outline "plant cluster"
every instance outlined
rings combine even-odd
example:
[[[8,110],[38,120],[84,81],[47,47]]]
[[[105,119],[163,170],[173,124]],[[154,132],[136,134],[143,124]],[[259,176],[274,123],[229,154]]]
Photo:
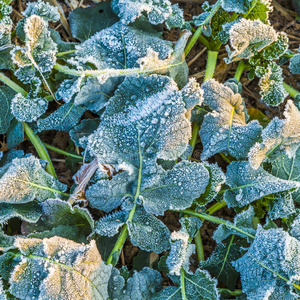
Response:
[[[290,52],[287,34],[274,30],[268,18],[272,8],[269,0],[219,0],[214,4],[203,3],[203,13],[188,22],[184,20],[182,10],[168,0],[115,0],[73,10],[69,15],[70,32],[79,43],[63,41],[58,33],[48,26],[63,18],[60,9],[42,1],[28,3],[22,19],[16,24],[11,21],[11,0],[0,0],[0,82],[0,134],[4,134],[8,151],[0,152],[0,299],[78,300],[96,299],[160,300],[268,299],[285,300],[300,299],[300,210],[294,205],[300,201],[300,97],[298,92],[284,82],[281,65],[288,63],[291,73],[300,74],[300,53]],[[250,80],[258,77],[262,103],[275,107],[284,102],[288,95],[295,99],[285,101],[284,118],[274,117],[271,121],[259,110],[247,109],[241,94],[242,86],[239,82],[245,70]],[[127,239],[145,253],[161,254],[158,262],[143,268],[130,270],[118,264],[124,243]],[[185,57],[199,39],[206,47],[208,55],[204,82],[201,87],[189,74]],[[73,178],[75,184],[69,189],[59,181],[46,148],[68,156],[69,163],[81,166]],[[42,143],[38,134],[51,130],[68,132],[75,148],[82,152],[67,151]],[[219,50],[225,45],[227,53],[226,64],[240,61],[234,77],[221,84],[213,78]],[[219,225],[213,235],[218,246],[205,261],[200,229],[205,220]],[[171,232],[161,218],[168,211],[179,214],[181,230]],[[232,223],[211,215],[225,206],[232,207],[236,214]],[[180,28],[180,39],[175,43],[163,39],[163,28]],[[17,149],[26,138],[32,142],[38,156]],[[190,157],[197,142],[202,144],[201,162]],[[226,169],[209,162],[218,153],[227,165]],[[198,258],[197,269],[191,270],[191,257],[195,252]],[[170,286],[162,287],[162,273],[169,278]],[[11,226],[18,217],[21,227],[15,232]],[[86,111],[92,112],[93,118],[81,118]],[[235,289],[240,275],[242,289]]]

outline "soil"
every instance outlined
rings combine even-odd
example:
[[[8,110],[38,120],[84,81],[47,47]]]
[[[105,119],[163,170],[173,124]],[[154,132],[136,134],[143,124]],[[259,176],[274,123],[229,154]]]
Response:
[[[273,2],[274,10],[270,15],[270,22],[277,31],[284,31],[288,34],[290,41],[290,49],[296,51],[300,42],[300,24],[295,21],[296,14],[293,10],[291,1],[280,0]],[[243,86],[243,95],[247,107],[253,107],[259,109],[271,119],[275,116],[281,116],[283,111],[284,103],[276,108],[271,108],[260,102],[259,90],[257,84],[258,80],[250,81],[244,75],[241,80]],[[199,41],[192,49],[187,58],[190,70],[190,76],[196,77],[198,82],[201,84],[203,80],[206,63],[206,53],[202,44]],[[69,189],[74,183],[72,177],[73,172],[66,167],[66,162],[65,157],[52,151],[48,151],[53,161],[56,172],[60,181],[68,185]],[[233,77],[237,66],[237,62],[227,66],[223,60],[226,50],[222,46],[220,53],[215,73],[215,78],[219,81],[223,82],[227,79]],[[64,150],[69,146],[70,138],[68,133],[51,131],[39,136],[45,142]],[[201,231],[201,235],[204,247],[205,258],[208,258],[214,249],[216,244],[212,237],[213,233],[217,226],[209,222],[204,222]],[[174,0],[173,3],[177,3],[184,11],[186,19],[190,20],[193,16],[201,13],[203,0]],[[130,269],[133,261],[139,250],[127,240],[122,253],[120,266],[126,264]],[[172,231],[180,229],[179,214],[170,212],[166,212],[164,216],[160,218],[168,227]],[[13,4],[13,12],[12,16],[14,24],[22,18],[21,12],[26,8],[26,3],[19,0],[15,0]],[[300,82],[300,75],[292,75],[289,71],[287,65],[283,65],[283,71],[286,83],[298,89],[297,82]],[[213,214],[225,220],[232,220],[235,214],[233,209],[224,208]],[[69,38],[66,29],[59,23],[52,23],[51,27],[57,29],[65,41],[73,41],[73,39]],[[174,41],[178,39],[179,33],[176,29],[163,33],[167,39]],[[25,141],[18,147],[26,152],[36,153],[30,142]],[[223,160],[218,155],[213,158],[212,162],[218,162],[222,168],[227,167]],[[197,145],[192,158],[199,160],[201,152],[201,147]],[[71,9],[64,3],[60,2],[67,18]],[[193,269],[199,264],[195,254],[192,258]],[[102,215],[94,210],[90,210],[97,220]],[[4,136],[1,141],[1,150],[6,150]],[[90,1],[83,1],[81,6],[83,7],[91,3]],[[170,284],[170,280],[165,277],[164,285]],[[193,59],[203,50],[205,52],[197,59]],[[84,117],[90,117],[87,112]],[[240,287],[240,282],[237,287]]]

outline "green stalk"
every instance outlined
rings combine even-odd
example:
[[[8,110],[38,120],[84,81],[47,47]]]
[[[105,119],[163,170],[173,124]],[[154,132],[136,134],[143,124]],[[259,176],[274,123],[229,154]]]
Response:
[[[36,150],[40,158],[47,161],[48,163],[45,169],[48,173],[52,175],[56,180],[57,178],[57,174],[56,176],[55,170],[53,166],[52,162],[46,149],[42,142],[38,136],[34,134],[30,127],[29,127],[27,123],[23,122],[24,130],[27,136],[32,143]]]
[[[246,65],[242,59],[239,63],[235,73],[234,78],[238,80],[236,81],[239,82],[242,74],[246,67]]]
[[[203,245],[201,235],[201,233],[200,228],[197,234],[194,238],[194,241],[196,246],[198,261],[201,262],[199,261],[204,261],[205,259]]]
[[[205,81],[213,78],[216,65],[217,61],[218,53],[218,51],[216,51],[208,50],[208,54],[207,61],[206,70],[204,80]]]
[[[222,0],[218,0],[213,7],[206,19],[204,20],[203,25],[199,26],[195,33],[193,35],[185,49],[185,55],[186,57],[194,45],[200,37],[202,33],[203,27],[207,24],[217,11],[220,8]]]
[[[224,225],[233,229],[253,239],[254,239],[254,236],[243,230],[237,227],[233,224],[224,220],[218,218],[213,216],[208,215],[204,213],[197,213],[190,209],[185,209],[187,210],[179,211],[182,213],[195,216],[200,218],[217,224]]]
[[[0,71],[0,81],[1,81],[11,88],[12,89],[18,93],[22,94],[25,98],[26,97],[28,93],[26,91],[13,81],[2,73]]]
[[[242,294],[243,293],[241,289],[237,289],[233,291],[232,291],[229,289],[224,288],[220,288],[218,289],[220,293],[224,292],[228,293],[232,296],[237,296]]]
[[[219,210],[227,205],[225,201],[223,199],[221,202],[217,202],[217,203],[213,205],[209,208],[206,211],[206,213],[210,215]]]
[[[294,97],[297,96],[299,93],[300,92],[289,85],[284,82],[283,81],[283,85],[285,89],[292,98],[296,98]]]
[[[66,156],[69,157],[77,158],[78,159],[83,160],[83,157],[79,155],[73,154],[66,151],[65,151],[53,146],[46,143],[44,143],[44,145],[46,148],[55,152]]]
[[[187,300],[185,286],[185,273],[183,268],[181,268],[180,278],[181,280],[181,288],[182,300]]]
[[[66,55],[75,53],[76,52],[75,48],[74,50],[64,51],[66,52],[60,52],[56,53],[56,56],[59,57]]]

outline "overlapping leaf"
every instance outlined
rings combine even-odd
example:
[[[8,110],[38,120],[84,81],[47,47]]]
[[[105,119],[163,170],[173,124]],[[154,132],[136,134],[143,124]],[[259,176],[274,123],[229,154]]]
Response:
[[[240,94],[236,94],[228,87],[213,80],[211,80],[204,83],[202,87],[204,91],[204,104],[208,105],[213,111],[205,115],[199,134],[203,145],[202,159],[206,159],[217,153],[224,152],[233,156],[239,159],[245,158],[249,150],[254,144],[261,132],[261,127],[257,121],[253,121],[247,124],[246,124],[244,103]]]
[[[12,100],[14,97],[16,93],[11,89],[9,87],[1,86],[0,89],[0,134],[5,134],[7,131],[10,125],[11,120],[13,119],[13,115],[10,108]]]
[[[298,53],[294,54],[295,55],[291,58],[289,66],[290,69],[293,74],[300,74],[300,52],[298,49]]]

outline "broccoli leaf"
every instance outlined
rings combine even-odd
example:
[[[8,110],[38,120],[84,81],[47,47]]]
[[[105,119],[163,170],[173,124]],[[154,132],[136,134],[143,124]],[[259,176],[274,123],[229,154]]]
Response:
[[[275,194],[269,206],[269,210],[268,214],[270,219],[272,220],[280,218],[283,218],[295,213],[296,211],[291,192],[280,192]]]
[[[275,229],[265,230],[259,225],[254,241],[244,256],[232,263],[239,273],[241,273],[243,292],[247,295],[247,299],[296,299],[298,298],[293,291],[293,282],[298,278],[300,273],[299,260],[299,256],[300,242],[281,229]]]
[[[7,297],[3,286],[3,282],[1,276],[0,279],[0,300],[7,300]]]
[[[134,246],[137,246],[141,249],[150,252],[152,251],[158,254],[169,249],[170,247],[170,234],[169,230],[165,224],[161,221],[152,215],[147,213],[142,207],[138,207],[135,212],[132,221],[127,221],[128,229],[129,234],[131,242]]]
[[[266,171],[261,167],[255,170],[251,166],[248,162],[244,161],[233,161],[228,167],[226,177],[227,177],[226,184],[229,185],[230,189],[226,190],[224,194],[224,199],[227,203],[229,207],[242,207],[250,203],[267,195],[280,192],[298,188],[300,185],[300,183],[295,181],[281,179],[272,175]]]
[[[299,241],[300,241],[300,215],[297,215],[293,221],[290,226],[290,230],[289,231],[290,235],[294,237]]]
[[[292,58],[291,57],[289,67],[292,73],[295,74],[300,74],[300,49],[299,47],[298,53],[294,54]]]
[[[266,128],[262,132],[262,143],[256,143],[250,150],[249,155],[248,153],[250,163],[253,168],[257,169],[260,165],[266,158],[272,154],[273,156],[284,151],[290,158],[294,156],[296,151],[299,147],[300,139],[300,112],[291,100],[288,100],[285,109],[284,113],[285,119],[283,120],[276,118],[278,117],[273,118]]]
[[[298,148],[298,149],[293,157],[290,157],[285,153],[284,152],[274,159],[271,158],[271,174],[275,176],[285,180],[300,181],[300,148]],[[292,196],[293,200],[299,203],[300,201],[300,191],[293,191]]]
[[[90,234],[94,227],[94,222],[88,210],[77,206],[72,207],[69,203],[58,199],[50,199],[40,203],[41,217],[38,221],[33,224],[28,222],[23,222],[22,229],[22,233],[27,235],[30,234],[31,238],[38,234],[40,236],[46,232],[48,237],[52,236],[50,233],[51,230],[56,233],[56,235],[67,238],[68,236],[68,232],[61,232],[61,234],[57,234],[58,232],[57,228],[66,228],[66,226],[71,227],[77,235],[73,238],[77,242],[86,242],[86,237]]]
[[[271,62],[264,66],[257,66],[255,69],[255,75],[260,78],[259,84],[260,88],[260,94],[262,97],[262,101],[269,105],[273,106],[277,106],[284,101],[284,100],[288,95],[283,85],[282,69],[275,62]]]
[[[234,49],[232,51],[227,44],[226,49],[228,53],[228,58],[225,59],[226,63],[228,63],[239,60],[244,59],[248,59],[256,54],[274,42],[278,40],[278,35],[272,26],[265,24],[259,20],[254,20],[254,21],[242,18],[239,22],[235,22],[231,27],[229,31],[230,46]]]
[[[77,125],[82,115],[86,109],[85,107],[80,105],[76,107],[73,102],[69,102],[64,104],[51,114],[42,120],[42,118],[37,121],[38,131],[40,132],[46,130],[51,130],[68,131],[72,129],[76,125]]]
[[[25,43],[24,47],[17,46],[11,51],[13,62],[20,68],[14,73],[18,78],[25,83],[29,83],[32,78],[39,74],[42,76],[47,76],[52,69],[56,61],[56,57],[57,47],[53,41],[50,36],[50,32],[48,28],[47,22],[37,15],[33,15],[26,19],[24,26],[25,35],[26,35]]]
[[[260,135],[261,131],[261,127],[257,121],[253,121],[248,124],[246,122],[244,109],[245,109],[243,100],[240,94],[236,94],[228,87],[219,83],[213,79],[205,82],[202,87],[204,91],[204,104],[208,105],[213,111],[206,114],[199,133],[203,146],[203,151],[201,157],[203,160],[207,159],[217,153],[224,152],[240,159],[247,157],[248,152]]]
[[[7,235],[2,231],[0,229],[0,251],[6,251],[15,247],[13,246],[14,244],[15,238],[16,237]],[[1,296],[0,298],[1,300]]]
[[[102,260],[93,239],[89,245],[83,245],[57,236],[46,239],[36,239],[16,238],[15,245],[20,250],[21,259],[20,263],[16,265],[10,279],[10,292],[16,297],[26,300],[29,293],[31,298],[42,299],[87,299],[108,299],[107,288],[109,278],[111,271],[111,266],[106,266]]]
[[[201,261],[201,267],[210,272],[210,274],[220,281],[226,285],[229,289],[234,290],[239,276],[239,273],[233,268],[231,263],[239,258],[246,252],[242,250],[241,247],[245,247],[247,243],[243,240],[233,235],[227,238],[221,243],[219,243],[209,258],[205,261]]]
[[[83,8],[78,7],[70,13],[69,18],[71,32],[73,37],[81,41],[82,42],[88,39],[96,33],[116,23],[119,19],[114,13],[111,8],[109,2],[103,2],[91,7]]]
[[[17,204],[1,203],[0,206],[0,224],[2,224],[6,222],[10,219],[16,217],[21,218],[19,219],[32,223],[36,223],[41,216],[42,215],[40,206],[36,202],[32,201],[32,202],[21,204]]]
[[[251,20],[255,20],[259,19],[261,21],[267,24],[269,24],[269,13],[273,11],[273,7],[271,3],[271,0],[259,0],[255,1],[251,1],[251,10],[249,9],[246,13],[247,17],[246,18]],[[254,3],[254,7],[253,5]]]
[[[234,12],[239,13],[246,14],[254,1],[255,0],[222,0],[222,8],[227,11],[230,12]]]
[[[146,299],[150,299],[152,294],[153,294],[161,289],[161,285],[162,279],[160,274],[158,271],[147,268],[142,269],[140,272],[135,272],[131,279],[130,277],[125,285],[125,279],[120,275],[120,271],[114,267],[111,272],[111,276],[108,283],[108,293],[110,299],[135,300]]]
[[[9,149],[13,149],[17,147],[24,139],[24,127],[22,122],[18,122],[16,119],[13,119],[8,130],[6,134],[7,142],[7,148]]]
[[[243,231],[253,235],[255,235],[255,228],[254,230],[252,221],[255,215],[254,210],[252,206],[249,206],[248,210],[243,211],[235,216],[234,219],[234,225],[238,228],[243,230]],[[233,235],[237,235],[245,238],[246,237],[249,239],[247,236],[234,229],[231,227],[227,227],[227,225],[225,224],[221,224],[214,233],[213,237],[216,241],[218,243],[227,238],[228,236]]]
[[[111,4],[114,12],[121,18],[121,22],[128,25],[133,22],[140,17],[145,13],[147,16],[150,23],[155,25],[160,24],[166,21],[166,25],[168,29],[170,29],[175,26],[177,27],[181,27],[184,25],[183,12],[179,9],[177,5],[171,5],[171,1],[167,0],[160,0],[156,1],[152,0],[113,0]]]
[[[66,186],[56,180],[44,170],[39,160],[33,156],[30,156],[22,158],[14,158],[11,163],[7,164],[0,169],[0,175],[2,175],[0,181],[0,203],[5,203],[18,204],[30,202],[36,199],[41,202],[44,201],[52,196],[59,196],[62,192],[66,190]]]
[[[9,87],[1,86],[0,89],[0,134],[5,134],[9,128],[11,120],[13,119],[13,115],[10,108],[12,100],[14,97],[16,93],[10,88]]]
[[[16,118],[17,120],[22,121],[31,122],[36,121],[39,117],[45,113],[48,107],[48,101],[45,99],[37,97],[33,97],[29,94],[25,97],[21,94],[17,94],[13,99],[12,101],[11,108],[13,114]]]
[[[205,270],[202,270],[198,268],[193,275],[188,274],[184,274],[184,279],[186,298],[188,300],[196,299],[199,300],[216,300],[220,297],[219,293],[217,289],[217,281],[211,277],[209,273]],[[173,287],[168,287],[159,292],[154,295],[151,299],[156,300],[182,300],[181,290],[181,286],[177,287],[171,286]],[[176,284],[180,284],[180,279],[172,277]]]

